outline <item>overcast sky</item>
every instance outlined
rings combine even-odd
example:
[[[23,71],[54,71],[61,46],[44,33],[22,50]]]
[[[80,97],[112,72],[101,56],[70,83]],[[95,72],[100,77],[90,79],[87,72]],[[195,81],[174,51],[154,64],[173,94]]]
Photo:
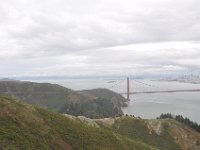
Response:
[[[200,0],[0,0],[0,77],[25,76],[85,76],[134,75],[154,75],[190,73],[198,74],[200,69]]]

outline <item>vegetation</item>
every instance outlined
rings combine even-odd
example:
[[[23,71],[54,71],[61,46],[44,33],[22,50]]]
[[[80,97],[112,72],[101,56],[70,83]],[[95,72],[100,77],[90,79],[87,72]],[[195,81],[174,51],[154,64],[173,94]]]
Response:
[[[71,114],[76,116],[80,115],[85,116],[91,118],[102,118],[113,117],[120,116],[124,113],[117,107],[115,107],[113,103],[104,98],[98,98],[91,101],[88,101],[84,103],[75,103],[75,104],[71,102],[70,104],[66,104],[66,106],[61,111],[62,113]]]
[[[179,145],[175,142],[173,137],[170,135],[168,126],[166,125],[168,124],[163,124],[163,128],[161,133],[159,134],[158,134],[153,131],[149,130],[148,126],[148,122],[145,121],[141,119],[136,119],[132,117],[123,117],[119,119],[118,119],[114,125],[113,124],[112,130],[119,134],[121,134],[130,138],[131,139],[135,139],[142,142],[146,143],[152,146],[162,150],[180,150],[180,149]]]
[[[121,107],[125,105],[126,99],[121,95],[109,90],[105,89],[99,89],[80,91],[74,91],[61,86],[55,84],[43,83],[24,82],[16,81],[0,81],[0,94],[5,94],[3,95],[12,96],[21,99],[26,102],[37,105],[41,107],[56,111],[62,113],[66,113],[78,116],[79,115],[83,115],[90,118],[95,118],[112,117],[119,116],[123,114]]]
[[[25,104],[17,100],[12,99],[7,97],[0,97],[0,146],[2,150],[13,149],[19,150],[24,149],[36,149],[40,150],[57,149],[92,150],[150,150],[156,149],[144,143],[127,137],[116,133],[110,130],[102,128],[98,128],[87,125],[75,120],[69,119],[57,113],[42,109],[31,105]]]
[[[20,99],[31,104],[39,105],[39,106],[53,110],[58,111],[59,111],[62,106],[69,100],[69,95],[73,95],[73,91],[71,90],[55,84],[45,83],[24,82],[16,81],[0,81],[0,93],[1,95],[5,95],[15,97]]]
[[[82,150],[177,150],[184,149],[200,150],[200,134],[173,119],[151,120],[143,120],[135,117],[125,116],[114,118],[109,118],[115,122],[109,122],[109,119],[88,119],[96,122],[99,126],[93,126],[75,117],[71,119],[58,113],[40,108],[32,105],[26,104],[18,100],[0,95],[0,149],[4,150],[13,149],[13,150],[30,149],[46,150],[50,149],[63,150],[67,149]]]
[[[110,99],[110,100],[114,105],[115,106],[122,106],[124,107],[128,105],[125,102],[128,100],[126,99],[120,94],[119,94],[107,89],[99,88],[100,89],[96,89],[86,90],[80,91],[80,93],[85,94],[91,95],[95,97],[99,97],[105,99]]]
[[[175,120],[184,124],[187,125],[187,126],[192,128],[199,132],[200,132],[200,125],[195,122],[191,121],[190,119],[186,117],[184,118],[183,116],[179,115],[173,115],[170,113],[166,113],[168,114],[161,114],[160,117],[156,118],[159,119],[175,119]]]

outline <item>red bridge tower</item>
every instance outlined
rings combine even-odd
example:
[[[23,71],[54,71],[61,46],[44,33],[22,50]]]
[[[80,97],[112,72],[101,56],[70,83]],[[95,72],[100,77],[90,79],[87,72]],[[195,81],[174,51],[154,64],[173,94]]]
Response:
[[[127,77],[127,100],[131,101],[130,100],[130,84],[129,77]]]

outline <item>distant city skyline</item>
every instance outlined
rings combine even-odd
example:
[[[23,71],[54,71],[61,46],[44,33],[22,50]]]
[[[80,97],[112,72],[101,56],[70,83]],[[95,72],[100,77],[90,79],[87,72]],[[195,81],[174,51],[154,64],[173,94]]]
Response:
[[[156,77],[164,76],[176,76],[188,74],[200,75],[200,30],[200,1],[196,0],[122,0],[83,0],[53,0],[49,1],[45,0],[40,1],[34,0],[0,0],[0,78],[9,77],[9,78],[32,77],[83,77],[114,76]]]

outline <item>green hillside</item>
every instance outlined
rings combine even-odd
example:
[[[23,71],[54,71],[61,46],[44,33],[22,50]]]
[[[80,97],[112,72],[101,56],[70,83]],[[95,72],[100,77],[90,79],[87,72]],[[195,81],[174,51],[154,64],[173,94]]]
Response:
[[[143,142],[159,149],[164,150],[199,150],[200,148],[200,133],[193,129],[173,119],[161,119],[147,120],[131,117],[119,117],[121,118],[117,119],[111,128],[114,132],[125,136],[131,139],[132,139]]]
[[[31,149],[46,150],[52,149],[61,150],[72,150],[70,149],[79,150],[200,150],[200,134],[194,130],[172,119],[146,120],[141,119],[128,116],[116,117],[117,118],[97,119],[81,118],[73,116],[65,116],[58,113],[43,109],[33,105],[27,104],[15,99],[3,96],[0,96],[0,149],[5,150],[27,150]],[[92,124],[91,122],[95,123],[96,125]]]
[[[19,150],[24,149],[36,149],[40,150],[51,149],[75,149],[80,150],[84,149],[91,150],[103,150],[101,149],[108,150],[149,150],[153,149],[148,145],[136,140],[130,139],[126,137],[111,131],[111,130],[100,128],[98,128],[87,125],[75,120],[69,119],[57,113],[42,109],[31,105],[25,104],[17,100],[12,99],[7,97],[0,97],[0,148],[4,150],[11,149],[15,149]]]
[[[41,107],[50,109],[59,112],[66,113],[78,116],[79,115],[83,115],[92,118],[98,118],[121,116],[123,113],[120,107],[125,105],[126,99],[120,95],[116,93],[106,89],[99,89],[83,91],[75,91],[61,86],[56,84],[44,83],[25,82],[19,81],[0,81],[0,94],[14,97],[22,100],[31,104],[39,105]]]
[[[145,122],[144,120],[139,119],[135,119],[127,117],[125,118],[121,118],[118,120],[116,122],[113,127],[113,130],[117,133],[124,135],[130,138],[131,139],[138,139],[136,140],[142,141],[160,149],[165,150],[180,150],[180,148],[178,144],[175,141],[170,133],[168,126],[166,124],[162,124],[162,131],[159,132],[161,133],[157,133],[153,130],[151,131],[150,129],[149,122]],[[159,127],[156,127],[156,129],[159,129]]]

